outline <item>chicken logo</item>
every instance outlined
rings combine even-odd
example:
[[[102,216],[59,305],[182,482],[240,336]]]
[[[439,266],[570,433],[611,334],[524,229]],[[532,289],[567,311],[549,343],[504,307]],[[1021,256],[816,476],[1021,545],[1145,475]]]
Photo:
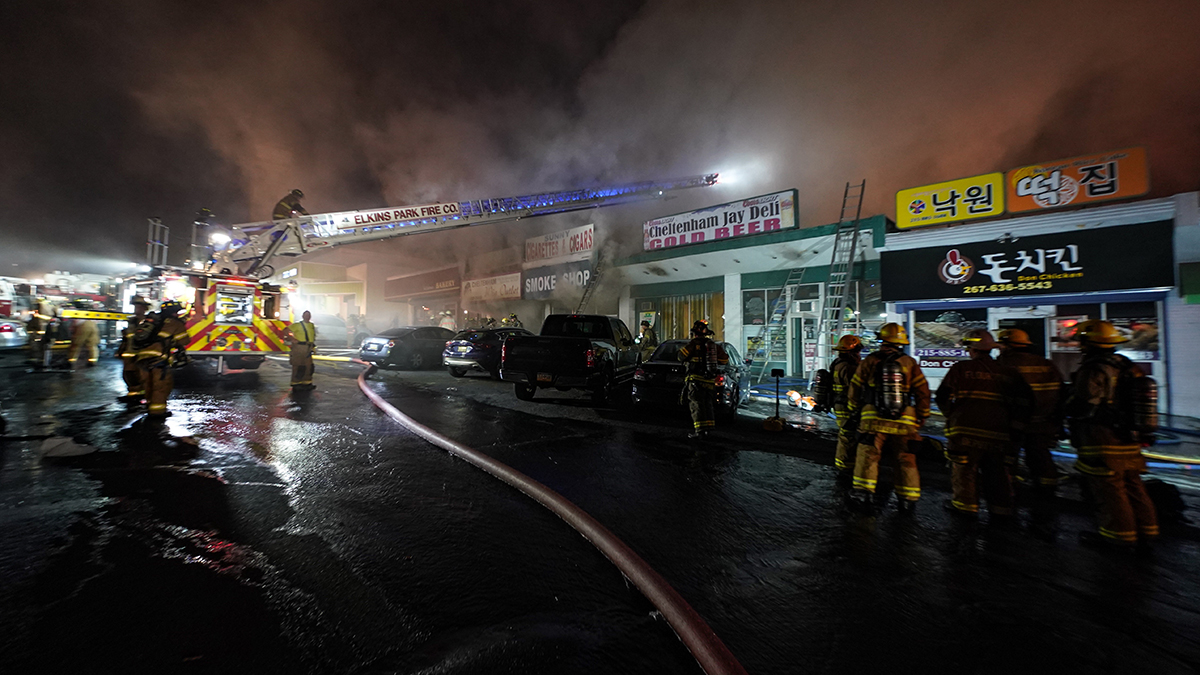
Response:
[[[960,254],[957,249],[951,249],[947,254],[946,259],[941,262],[939,269],[939,276],[946,283],[952,285],[960,285],[966,283],[974,274],[975,270],[974,263],[968,258]]]

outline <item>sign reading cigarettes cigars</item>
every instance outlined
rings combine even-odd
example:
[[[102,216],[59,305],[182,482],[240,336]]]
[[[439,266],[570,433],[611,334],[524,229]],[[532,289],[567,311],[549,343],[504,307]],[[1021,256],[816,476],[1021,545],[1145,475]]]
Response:
[[[714,206],[694,211],[662,217],[644,223],[644,250],[652,250],[752,235],[798,227],[796,208],[797,190],[794,189]]]
[[[549,262],[559,263],[590,259],[594,246],[594,223],[583,226],[530,238],[525,241],[525,252],[524,259],[527,268],[531,262],[543,266]]]

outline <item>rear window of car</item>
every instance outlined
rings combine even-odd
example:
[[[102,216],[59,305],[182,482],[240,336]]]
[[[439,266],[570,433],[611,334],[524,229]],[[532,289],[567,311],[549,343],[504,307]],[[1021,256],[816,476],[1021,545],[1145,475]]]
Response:
[[[660,344],[658,348],[652,354],[650,360],[655,361],[678,361],[679,350],[685,343],[681,341],[679,342],[667,342]]]
[[[555,336],[602,337],[610,337],[610,330],[607,318],[601,317],[559,316],[551,316],[546,319],[542,328],[542,335]]]

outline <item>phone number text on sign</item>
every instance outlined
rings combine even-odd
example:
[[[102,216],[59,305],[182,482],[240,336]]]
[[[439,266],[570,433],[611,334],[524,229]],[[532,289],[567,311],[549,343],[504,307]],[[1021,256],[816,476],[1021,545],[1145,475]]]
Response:
[[[1043,290],[1052,288],[1053,282],[1049,281],[1036,282],[1001,284],[994,284],[967,286],[963,288],[963,294],[975,294],[989,292],[1005,292],[1035,290]]]

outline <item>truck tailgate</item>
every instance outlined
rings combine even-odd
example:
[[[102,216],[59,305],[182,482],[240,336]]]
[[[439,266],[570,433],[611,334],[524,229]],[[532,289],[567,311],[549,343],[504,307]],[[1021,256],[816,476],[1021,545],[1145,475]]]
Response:
[[[557,374],[587,374],[586,352],[593,346],[588,338],[549,336],[513,336],[506,341],[502,370],[530,374],[529,381],[536,381],[536,373]]]

